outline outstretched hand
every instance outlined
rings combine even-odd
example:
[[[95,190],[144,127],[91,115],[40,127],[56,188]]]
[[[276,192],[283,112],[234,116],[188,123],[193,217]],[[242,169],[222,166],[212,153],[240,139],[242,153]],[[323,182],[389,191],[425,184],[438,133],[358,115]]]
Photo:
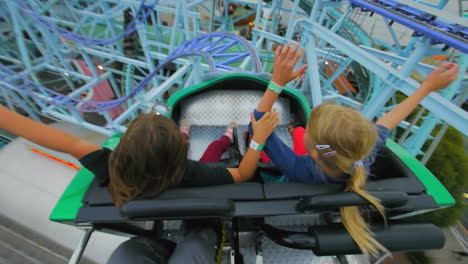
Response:
[[[426,79],[416,91],[387,113],[378,119],[377,124],[381,125],[391,130],[399,125],[400,122],[406,119],[409,115],[430,92],[442,89],[447,86],[456,79],[459,71],[459,66],[454,63],[448,63],[440,66],[428,75]]]
[[[429,92],[434,91],[440,90],[446,87],[454,81],[457,77],[459,73],[459,66],[454,63],[446,63],[441,65],[429,74],[423,83],[422,88],[424,89],[428,89]]]
[[[253,140],[258,143],[260,144],[264,144],[270,135],[279,124],[279,115],[277,111],[272,111],[274,112],[269,112],[265,113],[261,119],[257,121],[256,120],[253,113],[251,113],[251,120],[253,132]]]
[[[307,64],[294,71],[295,66],[304,53],[305,51],[303,47],[297,52],[298,44],[292,47],[289,43],[283,46],[280,46],[276,49],[275,54],[274,65],[272,77],[272,81],[281,86],[285,85],[289,82],[303,75],[307,68]]]

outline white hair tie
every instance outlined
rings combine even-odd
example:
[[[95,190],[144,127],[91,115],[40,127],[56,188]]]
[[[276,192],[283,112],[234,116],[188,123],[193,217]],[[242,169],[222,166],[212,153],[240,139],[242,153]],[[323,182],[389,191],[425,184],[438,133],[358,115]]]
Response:
[[[361,167],[364,165],[362,160],[356,160],[358,161],[354,161],[353,164],[354,168]]]

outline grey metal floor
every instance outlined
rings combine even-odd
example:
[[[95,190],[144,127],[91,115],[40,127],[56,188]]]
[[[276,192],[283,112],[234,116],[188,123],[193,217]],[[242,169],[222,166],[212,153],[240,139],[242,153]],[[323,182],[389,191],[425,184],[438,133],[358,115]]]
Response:
[[[261,91],[211,91],[189,98],[182,103],[181,110],[181,120],[187,120],[191,126],[190,131],[190,147],[188,157],[193,160],[198,160],[202,155],[206,148],[212,141],[217,139],[225,133],[226,126],[231,122],[236,122],[238,125],[238,137],[240,146],[244,146],[243,131],[247,130],[247,126],[250,121],[250,112],[255,109],[263,94]],[[281,98],[275,103],[274,107],[280,114],[280,125],[275,131],[282,140],[288,145],[292,146],[292,139],[288,132],[287,128],[290,118],[290,108],[289,101]],[[242,153],[243,147],[239,147]]]

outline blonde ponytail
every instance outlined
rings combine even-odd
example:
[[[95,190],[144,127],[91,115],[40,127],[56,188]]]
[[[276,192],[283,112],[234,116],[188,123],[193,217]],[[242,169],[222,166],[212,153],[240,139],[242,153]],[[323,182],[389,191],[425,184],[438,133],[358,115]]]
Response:
[[[384,208],[377,199],[364,191],[364,187],[366,182],[366,170],[363,166],[362,160],[367,157],[376,143],[378,137],[377,130],[371,122],[357,111],[348,107],[325,103],[313,109],[308,123],[307,130],[306,146],[309,151],[317,154],[314,159],[323,170],[338,171],[344,174],[351,175],[346,187],[345,191],[355,193],[370,202],[380,213],[385,219],[384,212]],[[376,241],[368,225],[360,214],[358,207],[354,206],[340,208],[343,225],[364,254],[376,256],[380,252],[388,252],[388,250]]]
[[[375,239],[373,234],[370,230],[368,225],[361,215],[358,206],[351,206],[349,207],[341,207],[340,210],[343,224],[348,232],[364,254],[368,255],[377,256],[381,252],[388,252],[388,250],[377,241]],[[349,180],[345,191],[354,192],[368,201],[373,205],[384,218],[386,220],[384,213],[384,208],[375,197],[371,196],[363,190],[366,179],[366,173],[364,167],[360,166],[355,169],[354,173]]]

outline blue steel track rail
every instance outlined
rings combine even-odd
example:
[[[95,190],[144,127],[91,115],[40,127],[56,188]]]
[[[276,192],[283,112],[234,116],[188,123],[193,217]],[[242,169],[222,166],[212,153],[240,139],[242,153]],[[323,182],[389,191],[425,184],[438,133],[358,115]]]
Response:
[[[442,43],[468,54],[468,27],[458,24],[448,24],[442,21],[438,20],[436,16],[409,6],[390,0],[350,0],[353,7],[359,7],[364,11],[368,11],[379,14],[391,20],[406,26],[411,29],[415,30],[416,36],[420,35],[424,35],[432,39],[434,44]]]
[[[47,17],[39,15],[33,8],[29,7],[21,0],[12,0],[20,9],[34,21],[39,24],[42,24],[50,30],[59,34],[63,37],[78,43],[89,45],[106,45],[111,44],[128,36],[136,31],[136,26],[139,24],[144,24],[150,15],[150,13],[157,4],[159,0],[155,0],[152,4],[145,4],[145,0],[142,0],[140,6],[139,6],[134,19],[130,22],[128,26],[123,33],[117,36],[107,39],[97,39],[89,37],[83,36],[77,34],[60,27],[54,23],[48,20]]]
[[[217,69],[230,70],[234,70],[234,68],[228,65],[249,57],[252,62],[252,73],[260,72],[261,68],[260,61],[255,51],[248,41],[235,35],[228,33],[215,32],[205,34],[197,37],[181,45],[172,52],[149,74],[131,90],[129,94],[114,100],[106,101],[86,101],[81,99],[80,95],[72,96],[63,95],[39,84],[32,81],[22,73],[16,72],[5,66],[0,63],[0,87],[4,87],[15,91],[21,94],[30,96],[36,100],[52,105],[59,106],[65,109],[81,112],[99,112],[108,111],[117,107],[143,90],[158,73],[160,71],[171,62],[179,58],[191,56],[198,56],[205,59],[211,72]],[[228,49],[237,45],[241,47],[245,50],[234,52]]]

